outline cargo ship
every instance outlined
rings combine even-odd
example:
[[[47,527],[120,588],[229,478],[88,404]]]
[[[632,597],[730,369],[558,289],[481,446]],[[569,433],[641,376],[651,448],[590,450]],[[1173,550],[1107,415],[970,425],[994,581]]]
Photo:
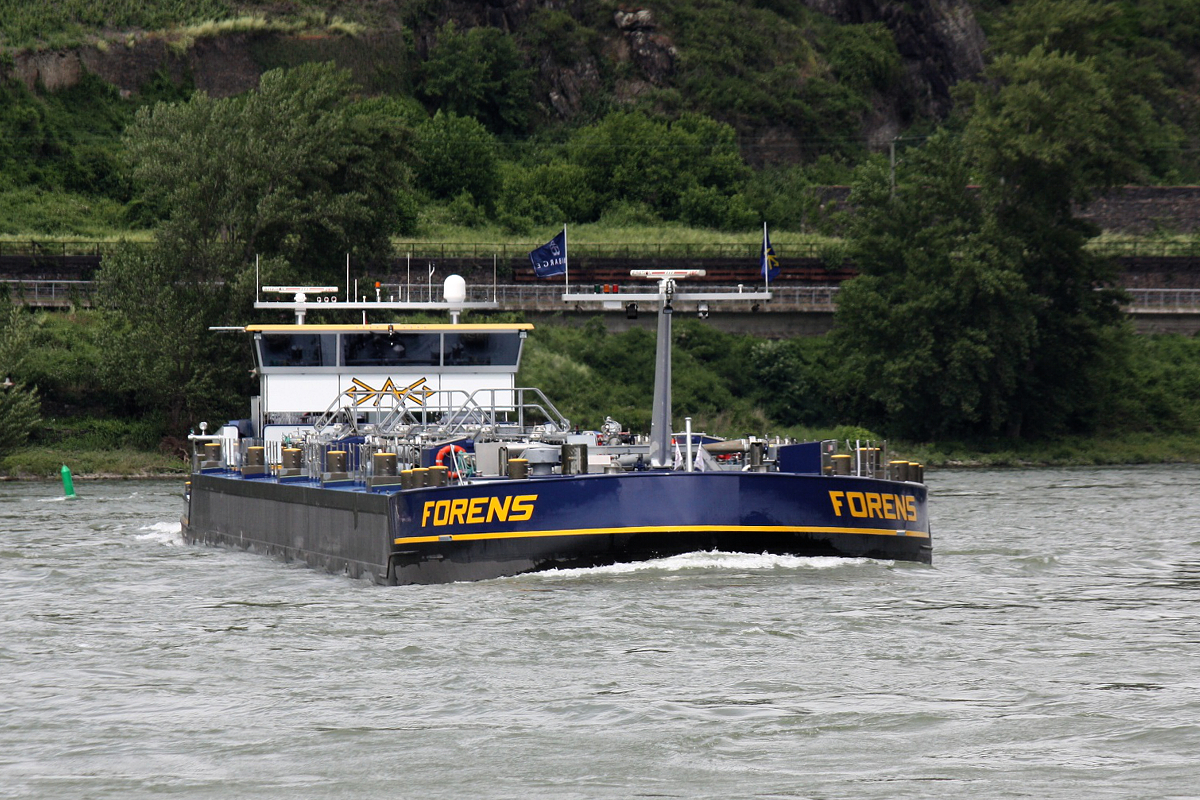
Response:
[[[573,426],[540,390],[517,385],[516,375],[531,324],[458,323],[462,310],[495,306],[485,301],[469,303],[460,277],[447,278],[443,301],[416,302],[379,295],[338,302],[341,309],[364,312],[361,324],[306,324],[306,311],[330,308],[336,287],[264,287],[261,291],[291,294],[290,300],[256,302],[258,309],[288,308],[296,315],[293,323],[248,325],[236,330],[250,337],[259,384],[248,418],[196,433],[182,529],[188,542],[242,548],[383,584],[423,584],[489,579],[531,572],[649,560],[696,551],[864,558],[932,563],[932,545],[922,465],[888,458],[886,443],[822,441],[799,442],[765,436],[723,440],[674,424],[671,406],[671,319],[680,300],[716,304],[727,297],[714,293],[685,293],[677,285],[690,271],[656,270],[633,273],[658,283],[653,291],[623,296],[658,308],[654,402],[649,434],[632,433],[610,417],[594,431]],[[450,323],[420,324],[366,322],[368,315],[417,309],[448,309]]]

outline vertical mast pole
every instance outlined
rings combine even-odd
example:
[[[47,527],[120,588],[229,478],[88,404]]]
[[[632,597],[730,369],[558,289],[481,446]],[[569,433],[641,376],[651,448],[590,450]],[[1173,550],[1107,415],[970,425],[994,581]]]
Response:
[[[663,278],[659,285],[659,309],[657,330],[655,376],[650,441],[650,460],[652,468],[664,467],[673,462],[670,445],[672,433],[671,354],[673,309],[670,305],[675,282],[669,278]]]

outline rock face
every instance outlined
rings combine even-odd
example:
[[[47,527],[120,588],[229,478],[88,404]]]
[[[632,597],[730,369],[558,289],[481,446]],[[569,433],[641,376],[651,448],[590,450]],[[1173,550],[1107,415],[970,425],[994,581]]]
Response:
[[[905,72],[904,94],[916,101],[918,113],[937,119],[943,118],[951,109],[950,89],[957,82],[974,78],[983,68],[983,51],[986,45],[984,34],[965,0],[802,0],[806,6],[848,24],[882,23],[891,31],[903,61]]]
[[[299,40],[326,39],[330,48],[312,54],[317,61],[332,58],[356,71],[366,86],[379,65],[368,63],[382,56],[389,69],[402,73],[410,68],[404,58],[388,58],[373,50],[373,40],[388,40],[394,53],[411,41],[418,59],[425,58],[441,26],[452,20],[462,29],[484,25],[519,34],[537,12],[548,10],[572,12],[572,0],[453,0],[429,5],[434,13],[420,18],[412,31],[401,31],[397,20],[391,28],[349,40],[334,36],[292,36],[275,33],[246,33],[199,40],[184,50],[171,47],[163,37],[147,36],[101,48],[87,47],[65,52],[36,52],[15,54],[15,72],[32,88],[40,84],[51,91],[75,84],[86,70],[95,73],[128,94],[136,91],[162,68],[177,79],[190,75],[197,88],[215,96],[226,96],[252,89],[269,64],[295,62],[291,56],[280,62],[263,56],[264,49],[294,47]],[[941,119],[951,110],[951,86],[978,74],[983,66],[984,36],[965,0],[802,0],[807,6],[847,24],[882,23],[891,31],[903,60],[904,79],[896,92],[873,98],[873,107],[862,123],[873,147],[882,148],[917,116]],[[612,13],[612,24],[597,27],[600,43],[594,52],[586,50],[529,53],[539,77],[540,103],[546,116],[569,120],[589,112],[598,96],[611,91],[617,101],[630,101],[656,89],[670,86],[680,61],[676,45],[650,7],[619,6]],[[750,132],[748,142],[760,139],[785,161],[801,155],[794,131],[777,125]],[[617,68],[606,86],[606,61]]]
[[[678,53],[670,37],[661,32],[652,11],[645,8],[618,9],[612,17],[618,35],[611,49],[613,59],[619,63],[630,63],[636,68],[635,73],[619,80],[614,88],[618,100],[625,102],[633,100],[655,88],[666,85],[675,71]]]
[[[186,74],[192,76],[196,87],[214,96],[228,96],[246,91],[257,86],[260,69],[251,56],[250,42],[255,36],[240,34],[199,40],[182,55],[171,50],[166,41],[158,38],[144,38],[125,45],[111,45],[105,48],[84,47],[70,51],[22,53],[15,56],[15,72],[31,90],[39,85],[50,91],[66,88],[78,82],[85,71],[95,74],[112,84],[125,96],[135,92],[163,68],[178,81]]]

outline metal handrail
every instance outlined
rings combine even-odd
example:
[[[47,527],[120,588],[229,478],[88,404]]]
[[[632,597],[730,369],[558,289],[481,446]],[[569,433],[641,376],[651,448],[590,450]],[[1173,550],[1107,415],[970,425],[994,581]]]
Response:
[[[0,292],[5,292],[13,302],[36,306],[54,306],[89,305],[94,288],[94,281],[74,280],[44,280],[0,279]]]
[[[707,258],[756,259],[761,255],[761,239],[743,242],[681,242],[677,243],[571,242],[571,254],[579,258],[617,258],[645,260]],[[396,258],[433,259],[458,258],[512,260],[523,260],[542,242],[437,242],[400,240],[393,243],[393,253]],[[0,240],[0,257],[10,256],[33,257],[104,256],[123,246],[149,246],[151,242],[134,240],[122,242],[88,240],[50,241],[30,240]],[[1200,238],[1169,239],[1153,237],[1095,240],[1088,245],[1089,250],[1102,255],[1126,257],[1200,257]],[[782,259],[803,258],[820,258],[827,247],[840,241],[834,238],[823,241],[788,242],[777,238],[774,246]]]
[[[471,285],[467,287],[467,300],[473,302],[495,300],[501,309],[520,308],[530,303],[545,304],[561,303],[563,293],[590,294],[597,303],[609,300],[619,302],[624,294],[643,292],[647,286],[641,283],[599,285],[603,291],[594,291],[597,285],[592,283],[565,285],[552,280],[534,284]],[[89,301],[95,286],[95,281],[65,280],[28,280],[0,279],[0,293],[7,287],[12,302],[36,305],[67,305]],[[816,309],[834,309],[840,287],[835,285],[820,285],[816,286],[771,284],[770,290],[775,297],[767,307],[802,307]],[[1200,308],[1200,288],[1124,288],[1132,301],[1126,304],[1127,309]],[[689,286],[689,292],[738,292],[739,286],[712,285]],[[747,292],[760,290],[760,284],[742,284],[741,288]]]

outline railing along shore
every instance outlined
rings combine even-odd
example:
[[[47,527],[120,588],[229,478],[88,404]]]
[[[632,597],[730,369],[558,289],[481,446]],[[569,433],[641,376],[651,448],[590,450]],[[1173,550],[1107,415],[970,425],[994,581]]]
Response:
[[[541,284],[472,285],[468,287],[467,301],[478,302],[496,301],[501,310],[548,310],[563,309],[562,294],[569,288],[570,293],[590,295],[584,310],[617,310],[629,295],[648,290],[645,284],[616,285],[572,284],[567,287],[562,283],[547,281]],[[95,281],[59,280],[0,280],[0,295],[7,295],[11,302],[35,307],[60,308],[91,306]],[[757,304],[757,310],[767,312],[832,312],[835,308],[839,286],[814,286],[776,285],[769,288],[774,295],[771,301]],[[1124,308],[1131,313],[1200,313],[1200,289],[1136,288],[1125,290],[1131,300]],[[441,284],[385,284],[381,287],[383,299],[420,301],[440,299]],[[701,292],[753,292],[762,290],[762,284],[742,284],[735,286],[703,285],[694,289]]]
[[[575,257],[647,260],[706,258],[746,260],[751,263],[761,255],[761,239],[739,243],[725,242],[630,243],[626,242],[570,242],[570,254]],[[526,260],[530,251],[543,242],[534,241],[513,243],[439,242],[395,240],[393,247],[394,258],[433,259],[466,258],[481,260]],[[1096,240],[1088,246],[1090,251],[1106,256],[1129,258],[1200,258],[1200,239],[1121,238]],[[123,243],[114,241],[75,240],[63,241],[30,239],[26,240],[0,240],[0,257],[45,257],[102,256],[115,251]],[[817,241],[790,242],[778,236],[774,242],[775,249],[784,265],[788,259],[818,259],[837,250],[840,240],[831,238]],[[150,242],[132,239],[129,244],[147,246]]]

